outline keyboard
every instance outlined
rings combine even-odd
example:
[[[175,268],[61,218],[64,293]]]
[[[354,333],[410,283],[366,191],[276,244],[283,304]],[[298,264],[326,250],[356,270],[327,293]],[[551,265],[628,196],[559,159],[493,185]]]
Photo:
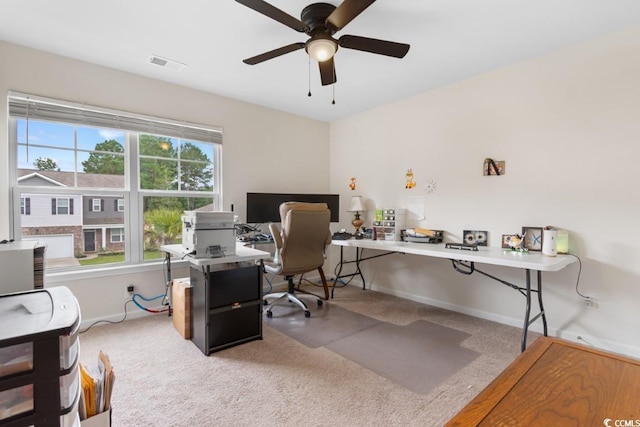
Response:
[[[332,239],[335,240],[347,240],[353,237],[351,233],[343,232],[337,232],[332,235]]]
[[[241,236],[238,237],[237,240],[243,242],[273,242],[273,240],[272,235],[264,233],[266,234],[261,234],[253,236],[249,236],[245,235]]]

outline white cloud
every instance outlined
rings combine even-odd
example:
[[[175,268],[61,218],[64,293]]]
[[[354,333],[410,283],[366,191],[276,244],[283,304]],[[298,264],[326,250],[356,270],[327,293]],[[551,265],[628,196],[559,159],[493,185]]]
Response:
[[[99,133],[105,140],[117,139],[122,136],[124,135],[124,133],[120,131],[116,130],[105,129],[101,129],[100,128]]]

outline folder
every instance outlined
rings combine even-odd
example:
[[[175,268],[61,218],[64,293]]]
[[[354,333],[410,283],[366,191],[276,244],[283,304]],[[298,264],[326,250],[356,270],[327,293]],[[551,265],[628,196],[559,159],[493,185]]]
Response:
[[[104,352],[100,351],[98,359],[95,363],[84,364],[80,363],[81,383],[82,396],[81,396],[79,412],[81,420],[86,419],[111,409],[111,405],[110,401],[112,394],[113,386],[115,379],[115,374],[109,358]]]
[[[104,400],[103,411],[107,411],[111,408],[110,401],[112,393],[113,385],[115,378],[115,374],[113,370],[113,367],[108,356],[100,350],[99,357],[104,366]]]

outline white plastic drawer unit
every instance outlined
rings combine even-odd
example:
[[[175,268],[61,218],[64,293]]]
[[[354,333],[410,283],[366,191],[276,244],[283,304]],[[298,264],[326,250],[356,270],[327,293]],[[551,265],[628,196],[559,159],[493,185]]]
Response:
[[[14,416],[32,411],[34,407],[33,394],[33,386],[31,383],[26,385],[17,387],[0,392],[0,421],[10,418]]]
[[[18,374],[31,372],[33,368],[33,343],[22,343],[0,348],[0,377],[9,377]],[[27,384],[25,385],[11,388],[0,392],[0,420],[10,418],[15,415],[27,412],[33,410],[33,384]]]
[[[18,426],[47,425],[53,420],[60,420],[60,426],[71,427],[79,424],[77,411],[80,394],[79,373],[78,369],[79,349],[78,333],[80,321],[80,312],[77,300],[68,288],[62,286],[38,290],[0,294],[0,395],[0,423]]]

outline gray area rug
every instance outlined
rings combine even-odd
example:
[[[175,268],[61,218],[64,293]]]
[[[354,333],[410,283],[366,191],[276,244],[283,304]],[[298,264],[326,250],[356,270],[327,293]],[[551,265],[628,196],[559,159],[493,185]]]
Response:
[[[305,301],[309,307],[312,313],[310,318],[304,317],[303,311],[296,306],[283,305],[273,307],[273,317],[269,318],[265,315],[263,319],[264,324],[268,325],[303,344],[311,348],[318,348],[367,328],[381,323],[380,321],[340,307],[330,303],[324,303],[321,307],[317,307],[315,302]]]
[[[460,343],[472,335],[424,320],[418,320],[404,326],[381,321],[340,307],[325,301],[322,307],[316,307],[314,303],[308,304],[312,313],[310,318],[305,318],[302,310],[294,306],[285,305],[273,307],[273,318],[264,317],[264,323],[305,345],[310,348],[324,347],[417,394],[427,394],[442,382],[475,360],[481,353],[460,346]]]
[[[472,335],[423,320],[419,320],[405,326],[385,322],[328,344],[327,348],[360,365],[418,394],[427,394],[435,387],[473,361],[480,355],[478,352],[461,347],[459,343]]]

